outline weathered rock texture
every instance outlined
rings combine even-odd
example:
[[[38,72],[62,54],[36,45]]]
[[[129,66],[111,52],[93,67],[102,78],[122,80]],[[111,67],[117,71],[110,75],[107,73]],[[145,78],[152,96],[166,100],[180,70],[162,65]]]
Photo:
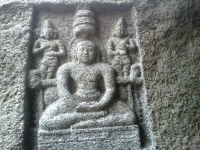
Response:
[[[122,1],[110,1],[111,3],[118,3],[120,8],[120,3],[127,4],[132,2],[137,11],[134,11],[136,19],[136,42],[139,47],[143,69],[144,79],[144,86],[146,87],[147,101],[150,112],[151,121],[155,143],[158,150],[179,149],[185,150],[190,149],[195,150],[200,148],[200,130],[199,132],[200,124],[200,81],[199,77],[200,71],[199,67],[200,53],[200,10],[199,12],[200,2],[197,0],[178,0],[174,1],[164,0],[148,0]],[[16,4],[12,3],[8,5],[2,5],[5,3],[15,2],[15,0],[5,1],[1,0],[0,17],[0,56],[1,60],[0,67],[0,81],[1,85],[0,100],[0,149],[26,149],[25,145],[32,148],[27,139],[29,132],[26,130],[28,126],[30,110],[27,111],[28,99],[28,90],[26,92],[29,49],[29,41],[33,42],[30,37],[32,14],[33,9],[31,5],[26,5],[29,3],[39,7],[42,1],[17,1],[23,4]],[[51,5],[68,3],[69,5],[78,1],[49,1],[48,2],[52,2]],[[103,2],[108,2],[109,0],[100,1],[90,1],[94,3]],[[41,17],[45,18],[49,15],[44,13]]]
[[[0,96],[0,149],[4,150],[9,149],[17,150],[22,148],[25,130],[25,124],[26,112],[25,107],[27,99],[26,83],[26,79],[28,66],[28,49],[30,41],[30,36],[32,16],[32,6],[21,4],[9,4],[11,5],[6,5],[0,8],[0,60],[0,84],[1,82],[0,91],[1,89]]]
[[[142,63],[144,70],[145,83],[147,90],[148,103],[152,118],[153,131],[157,145],[157,149],[161,150],[175,149],[173,150],[185,149],[200,149],[200,133],[199,129],[200,125],[200,80],[199,76],[200,72],[200,13],[199,9],[200,5],[200,1],[192,1],[178,0],[174,1],[165,0],[159,1],[150,1],[141,4],[137,6],[138,29],[138,34],[143,57]]]

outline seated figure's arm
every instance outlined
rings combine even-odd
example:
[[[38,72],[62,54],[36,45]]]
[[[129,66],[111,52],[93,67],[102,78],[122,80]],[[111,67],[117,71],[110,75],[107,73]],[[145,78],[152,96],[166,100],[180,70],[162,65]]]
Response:
[[[84,102],[79,105],[76,109],[78,110],[76,111],[98,111],[103,109],[107,106],[108,106],[109,103],[112,99],[115,93],[115,80],[114,73],[113,69],[109,66],[104,64],[104,65],[100,66],[102,67],[101,72],[102,70],[102,75],[104,80],[105,86],[105,92],[104,94],[99,101],[95,102]]]
[[[65,101],[70,100],[72,100],[72,98],[71,94],[69,90],[69,81],[70,67],[71,69],[70,64],[65,64],[61,66],[60,66],[57,72],[57,86],[58,94],[60,98],[61,99]]]
[[[102,73],[104,81],[105,87],[105,92],[103,96],[99,102],[96,104],[98,105],[103,108],[103,107],[107,106],[114,96],[115,92],[115,80],[114,71],[110,66],[106,65],[105,65],[102,70],[103,70]]]

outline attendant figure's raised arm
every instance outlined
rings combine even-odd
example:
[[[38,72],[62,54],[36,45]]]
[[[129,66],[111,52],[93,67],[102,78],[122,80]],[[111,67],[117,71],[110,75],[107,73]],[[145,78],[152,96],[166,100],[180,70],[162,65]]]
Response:
[[[61,41],[57,40],[59,41],[56,41],[56,43],[58,51],[54,51],[48,52],[48,55],[59,57],[57,56],[65,56],[66,54],[66,52],[64,46]]]
[[[107,43],[107,47],[108,55],[112,56],[111,57],[117,54],[119,54],[119,53],[115,48],[112,37],[111,39],[109,39]]]
[[[66,52],[64,46],[61,41],[58,41],[57,44],[59,52],[58,50],[57,55],[58,56],[62,56],[66,55]]]
[[[42,52],[46,49],[50,47],[47,45],[46,45],[42,47],[41,46],[41,41],[39,39],[35,41],[33,48],[33,53],[36,53],[34,54]]]
[[[128,41],[127,49],[130,50],[135,50],[136,49],[136,45],[134,40],[131,38],[129,38]]]

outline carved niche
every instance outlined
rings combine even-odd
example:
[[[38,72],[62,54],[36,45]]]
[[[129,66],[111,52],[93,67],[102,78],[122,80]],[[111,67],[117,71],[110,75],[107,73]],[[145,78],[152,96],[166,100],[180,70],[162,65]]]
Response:
[[[40,150],[53,149],[57,149],[61,150],[66,149],[127,149],[140,150],[151,142],[150,129],[148,121],[148,112],[143,105],[145,101],[143,80],[139,49],[137,43],[136,38],[135,19],[131,13],[135,10],[131,7],[125,9],[101,11],[98,6],[85,5],[78,5],[74,7],[74,11],[67,11],[59,12],[41,9],[38,14],[32,50],[32,60],[33,64],[29,74],[29,84],[35,94],[33,106],[34,112],[34,119],[33,123],[37,132],[36,138],[38,142],[36,147]]]

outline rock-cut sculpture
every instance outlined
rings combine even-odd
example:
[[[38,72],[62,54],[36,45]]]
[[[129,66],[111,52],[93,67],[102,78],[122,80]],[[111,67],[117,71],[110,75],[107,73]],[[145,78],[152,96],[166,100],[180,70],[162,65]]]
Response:
[[[127,77],[129,74],[130,67],[131,61],[129,57],[129,50],[131,50],[135,48],[135,45],[131,40],[129,36],[127,38],[127,32],[125,26],[125,22],[123,18],[120,18],[116,24],[114,30],[113,37],[111,37],[108,41],[107,46],[108,54],[110,57],[110,62],[113,67],[117,73],[117,76],[123,77]]]
[[[41,79],[50,79],[54,78],[55,72],[56,72],[59,65],[59,57],[66,55],[66,53],[63,45],[61,41],[57,39],[57,32],[55,28],[53,26],[50,20],[46,19],[44,23],[42,28],[40,38],[34,42],[33,53],[36,54],[43,54],[43,56],[39,70],[39,71],[41,75]]]
[[[125,103],[121,101],[114,102],[115,88],[115,78],[113,70],[111,66],[107,64],[95,61],[97,51],[93,42],[89,41],[82,41],[77,44],[77,55],[78,61],[74,62],[66,63],[59,67],[57,74],[57,88],[60,99],[50,105],[43,113],[40,119],[39,124],[40,128],[47,130],[57,129],[78,128],[101,127],[107,126],[124,125],[129,125],[134,123],[136,119],[131,110],[127,107]],[[104,89],[106,90],[101,91],[97,88],[100,82],[104,82]],[[75,86],[74,92],[71,92],[70,87],[70,82],[73,81]]]

